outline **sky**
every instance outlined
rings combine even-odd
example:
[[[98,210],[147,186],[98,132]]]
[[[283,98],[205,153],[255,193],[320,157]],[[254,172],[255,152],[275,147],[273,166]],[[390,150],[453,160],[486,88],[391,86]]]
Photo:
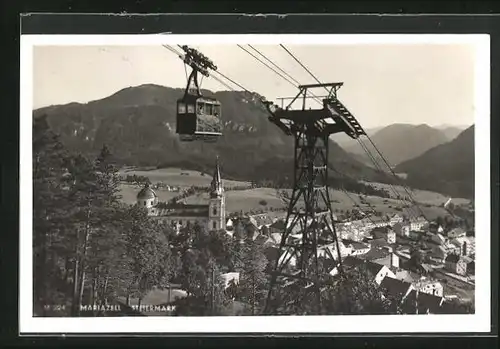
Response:
[[[357,45],[285,45],[321,82],[344,82],[343,87],[338,92],[338,97],[365,128],[379,127],[395,123],[426,124],[431,126],[448,125],[470,125],[474,123],[474,76],[475,52],[473,46],[465,44],[414,44],[400,45],[361,44]],[[74,102],[84,103],[106,97],[124,88],[144,84],[155,84],[173,87],[184,87],[186,83],[186,73],[183,62],[173,53],[160,45],[150,46],[35,46],[33,50],[33,105],[35,109],[46,106]],[[298,90],[236,45],[219,45],[194,46],[215,63],[219,71],[248,89],[273,100],[279,97],[295,96]],[[302,84],[312,84],[317,82],[279,45],[252,45]],[[203,78],[202,88],[215,91],[228,89],[213,78]],[[311,91],[316,95],[323,95],[324,90]],[[246,44],[241,46],[252,52]]]

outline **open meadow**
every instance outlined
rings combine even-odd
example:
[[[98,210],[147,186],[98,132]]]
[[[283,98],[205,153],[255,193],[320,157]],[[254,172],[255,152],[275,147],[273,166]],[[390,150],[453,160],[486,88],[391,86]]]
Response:
[[[197,186],[209,186],[212,179],[212,173],[207,173],[203,174],[198,171],[186,170],[175,168],[167,168],[163,169],[155,169],[151,170],[135,169],[124,169],[120,171],[120,175],[124,176],[131,175],[144,176],[149,178],[152,183],[162,182],[170,186],[184,187]],[[225,180],[224,183],[225,187],[244,186],[250,186],[250,183],[246,182],[229,180]]]
[[[250,186],[248,182],[228,180],[223,180],[223,184],[226,190],[226,208],[228,213],[239,212],[247,212],[259,210],[284,209],[284,204],[278,196],[277,190],[272,188],[258,188],[242,190],[231,190],[231,187],[241,187]],[[357,204],[360,210],[367,213],[373,211],[391,215],[401,211],[402,202],[394,198],[385,198],[374,196],[359,195],[331,189],[330,196],[333,210],[337,213],[355,208]],[[185,188],[192,186],[209,187],[212,178],[211,174],[202,174],[198,171],[184,170],[175,168],[146,170],[142,169],[125,169],[120,172],[124,176],[129,175],[146,176],[154,183],[162,182],[170,186]],[[435,219],[439,216],[447,216],[450,214],[441,206],[448,198],[442,194],[421,190],[412,190],[413,196],[428,219]],[[132,184],[121,184],[122,201],[129,204],[135,204],[137,193],[141,190],[140,186]],[[188,204],[208,204],[208,193],[200,192],[183,199]],[[167,202],[180,193],[164,189],[156,189],[159,201]],[[386,189],[392,194],[388,185],[377,183],[366,183],[374,187]],[[452,199],[457,204],[466,204],[469,200],[461,199]],[[394,186],[401,195],[406,194],[402,187]],[[286,191],[291,195],[291,190]]]
[[[418,203],[427,204],[435,206],[439,206],[444,204],[449,198],[449,197],[442,194],[430,191],[417,189],[411,189],[410,193],[411,193],[413,197]],[[394,192],[390,188],[390,186],[386,184],[373,182],[362,182],[377,189],[384,189],[388,191],[391,196],[394,196]],[[452,198],[454,203],[458,205],[464,205],[469,204],[470,200],[462,198]],[[407,196],[406,192],[402,186],[393,185],[393,188],[401,195]]]
[[[120,191],[119,195],[121,195],[121,201],[128,204],[135,204],[137,200],[137,195],[142,188],[142,186],[131,184],[123,184],[123,182],[120,186]],[[177,192],[172,192],[165,189],[155,189],[155,191],[158,196],[158,200],[161,202],[166,202],[180,194]]]

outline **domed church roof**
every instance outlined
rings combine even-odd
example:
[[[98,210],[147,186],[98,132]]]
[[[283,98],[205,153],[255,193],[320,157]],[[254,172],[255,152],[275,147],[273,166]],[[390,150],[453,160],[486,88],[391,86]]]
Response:
[[[156,198],[157,196],[155,192],[151,189],[148,183],[146,183],[144,187],[137,195],[137,199],[143,200],[152,199]]]

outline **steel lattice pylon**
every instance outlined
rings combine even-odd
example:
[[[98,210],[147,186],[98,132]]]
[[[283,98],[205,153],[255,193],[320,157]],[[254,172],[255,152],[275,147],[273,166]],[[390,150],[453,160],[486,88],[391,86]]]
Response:
[[[285,110],[266,102],[270,115],[269,119],[289,135],[295,137],[294,156],[294,184],[277,258],[273,272],[265,310],[269,314],[300,314],[300,304],[311,304],[314,313],[321,314],[321,297],[322,279],[329,270],[325,270],[319,260],[321,256],[334,262],[332,266],[342,273],[340,250],[335,227],[335,218],[332,212],[328,181],[328,148],[330,134],[344,132],[354,139],[365,133],[355,119],[337,99],[335,94],[342,83],[323,84],[299,86],[300,91]],[[308,88],[329,88],[329,93],[323,101],[323,109],[306,109],[306,103]],[[291,104],[301,97],[303,99],[302,110],[290,110]],[[275,292],[280,288],[283,292]]]

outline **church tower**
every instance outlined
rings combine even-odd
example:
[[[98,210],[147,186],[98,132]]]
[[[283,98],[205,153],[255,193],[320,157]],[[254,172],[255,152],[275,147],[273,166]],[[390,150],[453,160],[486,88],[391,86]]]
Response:
[[[221,178],[218,157],[217,157],[216,161],[216,165],[213,177],[211,184],[210,196],[209,209],[209,215],[208,230],[216,230],[225,229],[226,222],[225,215],[225,196]]]

